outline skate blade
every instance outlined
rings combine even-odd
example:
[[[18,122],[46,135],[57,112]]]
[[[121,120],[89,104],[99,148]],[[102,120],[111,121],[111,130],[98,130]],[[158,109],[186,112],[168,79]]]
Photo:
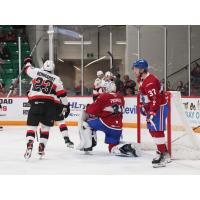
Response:
[[[162,163],[158,164],[153,164],[153,168],[157,168],[166,167],[166,163]]]
[[[66,144],[66,145],[68,148],[72,148],[73,150],[74,146],[75,145],[70,144]]]
[[[84,151],[84,154],[87,155],[92,155],[94,154],[90,151]]]
[[[32,149],[29,149],[29,151],[28,149],[24,155],[25,160],[29,160],[31,156],[32,152]]]
[[[39,157],[39,160],[43,160],[45,157],[45,153],[38,153]]]

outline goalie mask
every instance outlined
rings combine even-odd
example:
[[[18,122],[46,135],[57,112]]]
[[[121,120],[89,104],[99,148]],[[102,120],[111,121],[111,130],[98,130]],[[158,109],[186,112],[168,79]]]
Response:
[[[105,73],[105,77],[108,78],[113,77],[113,76],[112,72],[108,71]]]
[[[42,68],[44,70],[50,72],[54,71],[55,67],[54,63],[53,62],[53,61],[48,60],[46,61],[45,62]]]
[[[97,71],[97,77],[102,77],[100,76],[104,75],[103,71],[99,70],[101,71]]]
[[[112,81],[104,81],[102,85],[102,88],[103,92],[107,93],[111,93],[114,92],[115,94],[116,90],[116,86],[114,82]]]

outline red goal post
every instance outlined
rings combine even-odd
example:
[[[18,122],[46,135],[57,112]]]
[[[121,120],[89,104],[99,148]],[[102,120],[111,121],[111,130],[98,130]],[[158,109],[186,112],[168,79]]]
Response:
[[[165,134],[167,134],[166,136],[167,140],[167,144],[168,150],[171,156],[171,147],[172,149],[171,142],[171,93],[169,92],[165,92],[164,94],[168,104],[169,108],[169,110],[167,118],[167,130]],[[141,135],[141,127],[142,129],[141,121],[140,104],[140,91],[137,95],[137,142],[140,143],[141,143],[142,138]]]
[[[168,104],[169,111],[168,111],[166,131],[165,132],[166,143],[168,150],[170,154],[173,159],[184,159],[195,160],[200,159],[200,134],[195,134],[188,119],[186,115],[181,96],[180,92],[176,91],[169,91],[164,93],[166,99]],[[140,109],[140,93],[138,93],[137,98],[137,142],[142,144],[141,145],[144,150],[155,150],[155,145],[153,142],[153,140],[144,128],[145,123],[145,117],[141,116]]]

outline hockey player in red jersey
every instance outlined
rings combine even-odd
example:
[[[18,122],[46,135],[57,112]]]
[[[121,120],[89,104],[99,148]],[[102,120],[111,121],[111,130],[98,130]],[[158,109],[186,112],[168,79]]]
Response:
[[[124,99],[122,95],[116,92],[116,87],[113,81],[106,81],[103,86],[103,94],[99,95],[95,102],[89,105],[83,113],[80,125],[80,140],[81,138],[80,144],[78,148],[79,150],[88,151],[92,151],[93,147],[96,146],[96,140],[94,132],[98,131],[103,131],[105,134],[105,142],[108,146],[109,152],[115,155],[126,156],[133,156],[137,157],[139,154],[139,150],[134,143],[120,144],[120,137],[122,133],[122,121],[123,115]]]
[[[161,167],[166,166],[166,162],[170,162],[170,158],[165,141],[165,138],[164,131],[166,128],[166,120],[168,112],[168,105],[164,95],[162,90],[161,92],[161,87],[160,82],[157,78],[157,77],[152,74],[151,75],[148,71],[148,65],[147,61],[143,59],[139,59],[133,63],[132,69],[134,74],[138,79],[137,81],[138,83],[140,95],[140,108],[141,112],[145,117],[146,115],[147,127],[151,135],[153,138],[157,147],[157,152],[158,156],[157,157],[153,159],[152,163],[154,167]]]
[[[38,125],[41,124],[40,138],[39,145],[38,154],[42,157],[44,154],[44,150],[48,140],[50,127],[53,126],[56,112],[55,107],[55,98],[59,98],[63,106],[63,112],[67,110],[68,101],[67,99],[66,92],[63,87],[63,85],[59,77],[51,73],[54,71],[54,63],[51,61],[46,61],[41,69],[32,67],[31,63],[32,59],[28,57],[24,60],[25,68],[25,72],[28,76],[32,78],[32,82],[30,90],[28,96],[29,102],[31,106],[29,111],[28,116],[27,122],[28,128],[26,135],[27,141],[27,149],[24,156],[28,160],[31,156],[34,141],[37,128]]]

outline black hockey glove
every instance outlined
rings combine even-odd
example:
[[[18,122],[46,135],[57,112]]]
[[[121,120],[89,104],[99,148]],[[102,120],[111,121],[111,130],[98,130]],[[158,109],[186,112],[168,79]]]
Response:
[[[32,58],[33,57],[29,56],[25,58],[24,61],[24,65],[26,65],[28,63],[32,63]]]
[[[67,118],[70,113],[70,104],[68,102],[68,105],[64,106],[63,111],[64,118]]]

